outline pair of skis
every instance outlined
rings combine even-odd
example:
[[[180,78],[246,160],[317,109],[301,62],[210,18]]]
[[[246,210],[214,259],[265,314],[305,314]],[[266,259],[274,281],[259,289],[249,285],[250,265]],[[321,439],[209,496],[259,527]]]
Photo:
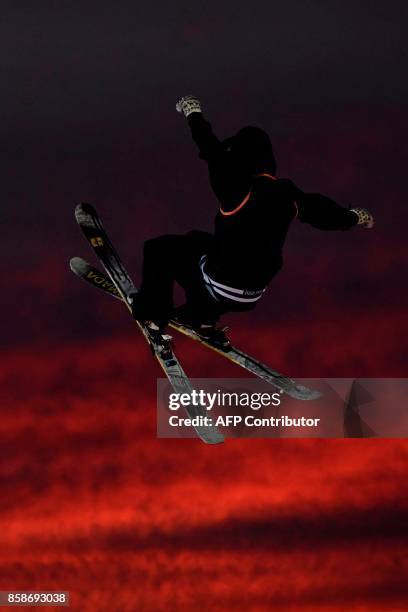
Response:
[[[81,258],[75,257],[70,260],[71,270],[78,276],[94,286],[123,301],[131,313],[132,296],[137,290],[104,229],[97,213],[91,205],[83,203],[76,207],[75,214],[77,222],[87,240],[105,269],[107,276]],[[311,400],[320,397],[320,392],[305,387],[269,368],[252,357],[233,347],[225,351],[210,342],[203,339],[192,329],[178,322],[170,322],[173,328],[210,348],[294,398],[302,400]],[[168,342],[159,339],[151,335],[149,328],[140,321],[136,321],[175,392],[191,394],[193,389],[189,380]],[[214,426],[195,426],[198,435],[205,443],[216,444],[224,441],[224,435]],[[191,418],[198,416],[208,416],[205,407],[192,405],[185,408]]]

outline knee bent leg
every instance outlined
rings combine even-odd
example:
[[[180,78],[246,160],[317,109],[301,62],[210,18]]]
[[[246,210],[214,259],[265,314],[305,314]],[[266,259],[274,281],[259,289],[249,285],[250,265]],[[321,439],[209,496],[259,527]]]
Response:
[[[152,255],[156,256],[163,254],[163,255],[168,254],[174,243],[175,235],[165,235],[150,239],[145,241],[143,250],[144,252],[144,256],[148,257]]]

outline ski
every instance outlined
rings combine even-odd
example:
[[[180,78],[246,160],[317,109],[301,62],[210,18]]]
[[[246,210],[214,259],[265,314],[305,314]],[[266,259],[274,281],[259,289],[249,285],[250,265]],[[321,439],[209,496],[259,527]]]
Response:
[[[104,229],[97,213],[90,204],[82,203],[77,206],[75,210],[76,220],[88,242],[106,271],[109,278],[105,278],[107,285],[101,287],[109,293],[122,300],[131,313],[131,295],[137,292],[135,287],[121,260]],[[136,321],[143,335],[147,341],[160,365],[174,390],[178,393],[191,393],[193,389],[191,384],[165,336],[161,336],[162,341],[152,336],[148,328],[142,322]],[[194,427],[198,435],[205,443],[216,444],[224,441],[224,437],[215,426],[204,426]],[[198,416],[209,416],[204,406],[192,406],[186,406],[186,411],[191,418]],[[76,273],[76,267],[81,260],[75,257],[71,262],[71,269]],[[99,279],[105,276],[98,272]]]
[[[170,322],[171,327],[193,339],[198,341],[212,350],[222,355],[231,361],[294,398],[300,400],[312,400],[317,399],[323,395],[319,391],[311,389],[297,383],[293,380],[273,370],[254,358],[233,346],[226,351],[203,339],[191,328],[178,322]],[[122,298],[114,283],[101,272],[81,258],[75,257],[70,260],[71,270],[79,277],[86,281],[93,286],[100,289],[118,299]]]

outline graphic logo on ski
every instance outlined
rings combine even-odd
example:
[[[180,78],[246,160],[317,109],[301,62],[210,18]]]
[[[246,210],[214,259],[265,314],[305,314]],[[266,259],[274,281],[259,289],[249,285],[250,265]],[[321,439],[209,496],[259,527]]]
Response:
[[[104,246],[104,242],[102,237],[98,236],[90,239],[90,242],[93,247],[100,247]]]
[[[107,280],[105,276],[101,274],[97,274],[93,271],[89,271],[86,277],[90,282],[105,290],[110,292],[119,297],[120,295],[114,284]]]

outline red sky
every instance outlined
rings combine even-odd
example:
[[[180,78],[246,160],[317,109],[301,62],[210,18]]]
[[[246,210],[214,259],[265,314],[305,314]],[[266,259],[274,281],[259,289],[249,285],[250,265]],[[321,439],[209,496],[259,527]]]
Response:
[[[2,358],[2,426],[1,515],[3,551],[0,586],[4,589],[69,589],[74,610],[195,610],[199,607],[214,610],[238,609],[395,611],[404,609],[407,496],[402,496],[406,479],[407,450],[405,441],[383,440],[231,440],[219,447],[209,447],[196,440],[156,440],[155,435],[155,376],[160,374],[136,329],[129,320],[129,338],[103,338],[87,343],[47,348],[36,354],[29,348],[8,352]],[[208,375],[223,368],[224,360],[202,349],[187,352],[188,340],[176,343],[184,351],[186,368],[193,375],[199,368]],[[279,367],[288,368],[295,341],[295,333],[288,336],[289,354],[280,358]],[[334,371],[344,360],[339,353],[330,355]],[[276,350],[282,355],[284,332],[276,338]],[[254,342],[263,357],[269,350]],[[321,354],[316,346],[310,351],[315,359]],[[390,355],[385,346],[384,360]]]

